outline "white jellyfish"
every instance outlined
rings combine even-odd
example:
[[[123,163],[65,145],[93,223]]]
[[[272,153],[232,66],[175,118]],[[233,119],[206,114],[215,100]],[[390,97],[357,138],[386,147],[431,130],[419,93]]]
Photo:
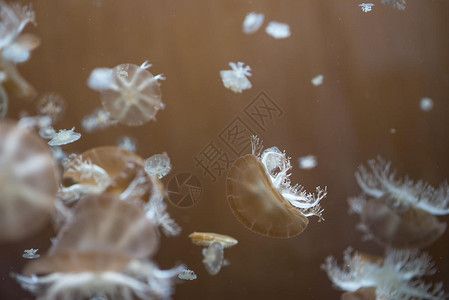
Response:
[[[130,137],[126,136],[122,137],[118,140],[118,146],[122,149],[126,150],[130,152],[136,152],[137,148],[137,145],[136,140]]]
[[[81,134],[74,131],[76,129],[74,128],[70,129],[62,129],[57,132],[53,135],[51,139],[48,143],[51,146],[59,146],[69,144],[74,142],[80,139],[81,138]]]
[[[100,129],[104,129],[112,126],[117,124],[118,122],[119,121],[113,119],[108,111],[107,111],[103,109],[96,109],[92,114],[85,116],[82,120],[81,124],[84,130],[88,132],[92,132]]]
[[[324,80],[324,75],[320,74],[316,76],[311,80],[311,83],[315,86],[319,86],[323,84]]]
[[[26,249],[23,254],[22,257],[28,259],[36,259],[40,257],[41,256],[37,253],[38,251],[38,249],[30,248],[32,249]]]
[[[421,277],[435,273],[434,265],[429,256],[424,253],[421,254],[414,250],[387,250],[386,254],[384,258],[376,258],[355,252],[348,248],[344,253],[344,257],[343,268],[339,267],[337,263],[333,257],[328,257],[322,267],[327,273],[334,285],[343,291],[354,292],[363,288],[375,288],[376,299],[380,300],[385,299],[402,299],[406,300],[417,299],[429,299],[434,300],[445,299],[444,291],[441,283],[433,284],[424,283],[421,279]]]
[[[178,274],[178,278],[182,280],[187,280],[189,281],[197,279],[197,274],[192,270],[188,269],[184,269]]]
[[[420,107],[422,111],[427,112],[431,111],[433,108],[434,104],[432,99],[428,97],[425,97],[420,100]]]
[[[259,13],[254,12],[250,12],[252,13],[247,14],[245,18],[242,26],[243,28],[243,32],[247,34],[251,34],[256,32],[262,25],[264,21],[264,15]]]
[[[37,106],[38,113],[42,115],[46,115],[52,118],[53,122],[54,122],[59,119],[60,119],[64,112],[65,108],[65,101],[63,97],[55,93],[50,93],[43,95],[39,100]]]
[[[317,160],[316,156],[312,155],[306,155],[308,156],[303,156],[298,158],[299,167],[302,169],[312,169],[316,167],[318,163],[317,164]]]
[[[218,274],[220,271],[224,263],[224,249],[222,244],[217,242],[213,242],[209,247],[205,248],[202,250],[203,258],[203,263],[205,267],[209,274],[214,275]]]
[[[359,5],[359,6],[363,12],[367,13],[372,11],[373,7],[376,6],[372,3],[362,3],[360,4]]]
[[[240,93],[245,90],[249,89],[253,86],[247,77],[251,77],[251,68],[243,63],[244,62],[239,62],[235,63],[230,61],[229,65],[231,68],[231,70],[224,70],[220,71],[220,75],[222,80],[225,87],[231,90],[236,93]]]
[[[171,167],[171,162],[169,156],[165,152],[161,154],[156,154],[146,159],[144,164],[144,168],[147,174],[151,175],[149,176],[154,176],[160,179],[166,176],[171,170],[172,166]]]
[[[291,34],[289,25],[285,23],[275,22],[277,21],[271,21],[265,29],[266,33],[276,39],[284,39],[290,37]]]

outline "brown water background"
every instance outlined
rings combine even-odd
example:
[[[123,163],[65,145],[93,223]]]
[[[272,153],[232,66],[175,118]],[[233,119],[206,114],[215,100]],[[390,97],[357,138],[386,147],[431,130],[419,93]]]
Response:
[[[172,174],[190,172],[200,179],[204,194],[195,207],[183,209],[170,205],[170,213],[183,228],[182,234],[175,238],[164,238],[156,260],[165,269],[182,261],[198,273],[200,279],[176,285],[175,299],[338,299],[340,292],[335,289],[319,266],[329,254],[340,257],[347,246],[373,254],[383,254],[383,249],[373,242],[363,242],[356,228],[357,217],[348,215],[347,198],[360,192],[353,175],[358,165],[379,155],[391,160],[400,173],[437,185],[449,176],[449,0],[408,0],[406,11],[399,11],[375,1],[374,11],[364,14],[358,6],[359,1],[339,0],[244,1],[234,0],[157,1],[153,0],[72,0],[58,1],[40,0],[32,2],[37,14],[37,27],[26,29],[42,38],[42,44],[19,70],[41,93],[57,92],[67,100],[65,117],[55,127],[81,129],[80,120],[100,105],[99,95],[86,86],[86,79],[94,67],[111,67],[123,63],[140,64],[147,59],[153,64],[152,73],[164,73],[168,79],[162,83],[163,98],[168,107],[157,115],[157,121],[138,127],[119,126],[91,134],[84,133],[80,141],[63,148],[68,151],[81,152],[95,146],[116,144],[118,138],[125,134],[138,140],[138,153],[144,157],[165,151],[170,155],[174,167]],[[233,215],[226,202],[225,175],[213,181],[196,166],[194,159],[209,142],[219,141],[219,135],[263,90],[282,110],[282,114],[262,130],[249,126],[260,134],[266,146],[279,146],[293,158],[294,168],[292,179],[312,190],[316,185],[327,186],[329,193],[324,203],[326,222],[318,223],[313,218],[306,231],[298,237],[285,240],[271,239],[254,234],[241,225]],[[23,250],[33,247],[44,253],[52,233],[51,228],[39,235],[15,244],[2,245],[0,251],[0,299],[31,299],[7,274],[20,269],[26,262],[21,256]],[[209,276],[201,264],[201,249],[191,244],[186,235],[193,231],[210,231],[232,235],[239,240],[239,245],[224,252],[231,264],[216,276]],[[254,35],[243,35],[241,27],[244,16],[251,11],[264,13],[267,19],[290,24],[292,36],[284,40],[276,40],[267,35],[262,28]],[[251,66],[253,89],[236,95],[223,87],[218,73],[231,61],[242,61]],[[432,280],[443,280],[449,290],[449,233],[447,232],[428,249],[440,271]],[[16,118],[21,111],[35,112],[35,102],[12,98],[9,117]],[[298,170],[296,158],[310,153],[318,157],[318,168],[308,171]],[[434,100],[434,109],[427,113],[420,110],[418,101],[426,95]],[[325,74],[324,85],[313,87],[309,81],[318,74]]]

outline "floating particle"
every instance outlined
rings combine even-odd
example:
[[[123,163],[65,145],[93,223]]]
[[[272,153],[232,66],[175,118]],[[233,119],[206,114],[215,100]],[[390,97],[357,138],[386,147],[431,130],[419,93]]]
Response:
[[[197,274],[192,270],[188,269],[184,269],[178,274],[178,278],[182,280],[196,280],[197,278]]]
[[[303,187],[296,185],[292,186],[289,178],[291,166],[289,158],[276,147],[268,148],[261,153],[262,147],[257,138],[253,137],[252,144],[254,153],[246,155],[236,160],[229,170],[227,180],[227,198],[232,211],[239,221],[252,231],[268,237],[289,238],[298,235],[303,232],[309,222],[307,217],[315,215],[322,219],[322,210],[319,205],[320,201],[327,195],[326,189],[316,188],[317,194],[308,193]]]
[[[363,12],[368,13],[366,12],[371,12],[373,8],[375,5],[372,3],[363,3],[359,4],[359,6]]]
[[[264,21],[264,16],[265,15],[254,12],[250,12],[252,13],[247,14],[244,20],[243,25],[243,32],[247,34],[251,34],[256,32],[262,25]]]
[[[135,139],[125,136],[121,138],[120,138],[118,142],[118,146],[123,149],[131,152],[135,152],[137,148]]]
[[[392,134],[396,134],[397,131],[396,128],[390,128],[390,133]]]
[[[235,62],[230,62],[229,65],[231,68],[231,70],[221,70],[220,73],[221,78],[225,87],[231,90],[236,93],[240,93],[244,90],[250,89],[253,86],[247,77],[252,76],[250,67],[241,62],[233,63]]]
[[[69,130],[63,129],[59,130],[52,138],[48,143],[51,146],[59,146],[69,144],[74,142],[80,139],[81,138],[81,134],[74,131],[75,130],[74,126],[72,129],[67,129]]]
[[[171,170],[172,166],[171,167],[171,162],[169,156],[165,152],[161,154],[156,154],[146,159],[144,164],[144,168],[147,174],[151,176],[154,176],[160,179],[166,176]]]
[[[390,5],[391,6],[399,10],[405,10],[406,6],[406,0],[382,0],[382,4]]]
[[[204,246],[208,247],[209,246],[213,243],[220,243],[224,248],[228,248],[233,246],[237,244],[238,242],[237,240],[232,237],[225,235],[215,233],[207,232],[194,232],[188,236],[195,245]]]
[[[318,163],[317,160],[316,156],[312,155],[309,155],[301,157],[298,160],[299,164],[299,168],[304,169],[312,169],[316,167]]]
[[[65,108],[65,101],[63,97],[55,93],[50,93],[43,96],[42,96],[38,102],[37,107],[38,113],[42,115],[46,115],[52,118],[53,122],[58,121],[56,120],[60,119],[64,112]]]
[[[318,75],[311,80],[311,83],[315,86],[319,86],[323,84],[324,80],[324,76],[321,74]]]
[[[224,259],[224,249],[222,244],[217,242],[215,242],[211,244],[210,243],[209,247],[205,248],[202,250],[203,258],[203,263],[206,269],[210,275],[215,275],[219,273],[223,265]]]
[[[34,233],[44,227],[49,220],[53,211],[59,184],[59,171],[52,155],[50,148],[36,135],[24,127],[8,121],[0,121],[0,188],[2,192],[0,206],[0,240],[18,240]]]
[[[100,68],[93,70],[88,80],[89,87],[100,92],[103,106],[105,110],[109,112],[112,118],[123,124],[131,126],[138,126],[155,119],[157,112],[166,106],[161,100],[160,81],[166,79],[162,74],[154,75],[147,70],[151,66],[148,62],[144,62],[141,66],[130,64],[122,64],[112,69]]]
[[[432,99],[427,97],[425,97],[420,100],[420,107],[422,111],[427,112],[428,112],[433,109],[434,104]]]
[[[38,251],[38,249],[31,248],[31,249],[24,250],[22,257],[28,259],[36,259],[40,257],[41,256],[37,253]]]
[[[4,118],[8,112],[9,100],[8,96],[6,92],[0,82],[0,120]]]
[[[274,21],[271,21],[265,29],[266,33],[276,39],[284,39],[290,37],[291,34],[289,25],[287,24]]]
[[[95,111],[90,115],[85,116],[83,119],[81,124],[84,130],[88,132],[92,132],[96,130],[103,129],[107,128],[114,125],[118,123],[119,122],[115,120],[111,117],[110,113],[103,109],[98,109]]]

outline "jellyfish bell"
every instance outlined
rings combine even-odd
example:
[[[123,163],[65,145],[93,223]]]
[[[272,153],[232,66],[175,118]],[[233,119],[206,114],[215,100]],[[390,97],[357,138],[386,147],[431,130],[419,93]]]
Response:
[[[154,75],[148,71],[149,64],[146,62],[140,66],[132,64],[125,64],[119,65],[112,69],[102,68],[95,69],[88,80],[88,86],[101,92],[101,99],[104,109],[110,113],[112,118],[123,124],[131,126],[138,126],[155,119],[157,112],[165,107],[162,101],[159,81],[166,78],[162,75]]]
[[[2,192],[0,199],[0,240],[18,240],[36,232],[46,225],[53,211],[59,182],[59,173],[50,148],[37,136],[27,129],[9,121],[0,121],[0,184]]]
[[[216,242],[221,244],[224,248],[228,248],[238,244],[238,241],[232,237],[227,235],[225,235],[209,232],[194,232],[189,235],[189,237],[194,244],[199,246],[203,246],[207,247]]]

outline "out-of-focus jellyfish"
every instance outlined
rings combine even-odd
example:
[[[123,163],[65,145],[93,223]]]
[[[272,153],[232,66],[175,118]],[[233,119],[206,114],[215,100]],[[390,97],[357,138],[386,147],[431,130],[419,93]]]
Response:
[[[196,280],[197,278],[197,274],[192,270],[188,269],[184,269],[178,274],[178,278],[182,280],[189,280],[187,281]]]
[[[248,229],[265,236],[281,238],[288,238],[301,234],[308,224],[307,217],[316,215],[322,220],[322,210],[319,205],[321,200],[327,195],[326,189],[316,188],[317,194],[308,193],[301,185],[292,185],[289,178],[291,169],[290,158],[276,147],[268,148],[261,153],[262,147],[254,136],[252,141],[253,149],[253,154],[246,155],[236,160],[228,172],[227,183],[227,195],[229,204],[234,214],[240,222],[244,224]]]
[[[271,36],[276,39],[284,39],[290,37],[291,34],[289,25],[287,24],[274,21],[270,21],[265,30],[267,34]]]
[[[202,250],[203,258],[203,263],[208,273],[212,275],[215,275],[219,273],[223,265],[224,261],[224,249],[222,244],[217,242],[214,242]]]
[[[137,145],[136,140],[130,137],[126,136],[122,137],[118,140],[118,146],[122,149],[131,152],[136,152],[137,149]]]
[[[1,121],[0,126],[0,184],[2,193],[0,201],[0,240],[18,240],[34,233],[46,225],[53,211],[57,191],[59,183],[59,173],[50,149],[41,139],[26,128],[7,121]]]
[[[316,76],[311,80],[311,83],[315,86],[319,86],[323,84],[324,80],[324,75],[320,74]]]
[[[223,247],[224,248],[228,248],[238,244],[238,241],[234,238],[230,236],[209,232],[194,232],[189,235],[189,237],[193,244],[200,246],[207,247],[211,245],[213,243],[220,243]]]
[[[361,7],[362,12],[363,12],[367,13],[372,11],[372,10],[375,5],[376,4],[370,3],[363,3],[359,4],[360,9]]]
[[[317,160],[316,156],[312,155],[309,155],[301,157],[298,158],[299,168],[304,169],[312,169],[316,167],[318,163],[317,164]]]
[[[431,111],[433,108],[433,101],[432,99],[428,97],[425,97],[420,100],[420,107],[422,111],[427,112]]]
[[[333,257],[328,257],[322,267],[327,273],[330,279],[336,287],[344,291],[351,292],[359,291],[363,288],[375,288],[376,299],[429,299],[436,300],[445,298],[441,283],[435,284],[427,284],[422,281],[421,277],[434,274],[435,271],[433,263],[427,254],[409,250],[387,250],[385,257],[382,259],[376,259],[354,252],[350,249],[347,249],[344,254],[344,261],[341,269]]]
[[[160,81],[166,79],[162,74],[154,75],[147,70],[151,66],[148,62],[144,62],[141,66],[130,64],[125,64],[119,65],[112,69],[106,68],[98,68],[93,70],[88,80],[88,86],[93,89],[101,92],[101,98],[104,109],[109,112],[112,118],[123,124],[131,126],[138,126],[155,119],[157,112],[165,107],[161,98]]]
[[[118,122],[119,121],[113,119],[108,111],[107,111],[103,109],[97,109],[91,114],[83,118],[81,124],[84,130],[88,132],[91,132],[102,129],[105,129],[117,124]]]
[[[171,170],[172,166],[171,167],[171,162],[169,156],[165,152],[161,154],[157,154],[153,155],[145,160],[144,164],[144,168],[147,174],[151,175],[149,176],[154,176],[160,179],[166,176]]]
[[[225,87],[231,90],[236,93],[240,93],[245,90],[249,89],[253,86],[247,77],[251,77],[251,68],[247,65],[245,66],[244,62],[239,62],[235,63],[230,61],[229,65],[231,68],[231,70],[221,70],[220,75],[223,83]]]
[[[373,239],[383,245],[396,248],[422,248],[430,245],[442,235],[446,229],[446,224],[438,221],[436,217],[418,208],[411,207],[407,209],[393,209],[384,198],[366,200],[360,196],[359,198],[351,198],[349,202],[352,212],[357,213],[360,217],[360,223],[358,227],[364,234],[364,239]]]
[[[24,275],[15,275],[22,287],[37,295],[39,299],[53,300],[60,299],[88,299],[101,296],[111,299],[157,299],[169,297],[172,292],[172,285],[174,277],[183,269],[179,267],[169,270],[161,270],[149,259],[156,252],[159,240],[156,228],[146,217],[142,207],[137,203],[126,202],[110,195],[103,195],[98,197],[89,197],[82,200],[77,204],[73,217],[61,230],[51,248],[45,256],[28,264],[24,270]]]
[[[32,249],[26,249],[23,254],[22,257],[28,259],[36,259],[40,257],[41,256],[37,253],[38,251],[38,249],[30,248]]]
[[[51,139],[48,143],[51,146],[60,146],[72,143],[80,139],[81,138],[81,134],[77,132],[74,132],[75,128],[71,128],[73,129],[62,129],[57,132],[53,135]]]
[[[254,12],[250,12],[252,13],[247,14],[245,18],[242,26],[243,30],[244,33],[249,34],[255,33],[262,25],[264,21],[264,15],[259,13]]]
[[[391,6],[399,10],[405,10],[406,8],[406,0],[382,0],[382,4],[390,5]]]
[[[37,109],[38,113],[42,115],[46,115],[53,119],[51,121],[55,122],[61,118],[64,112],[65,108],[65,101],[63,97],[55,93],[49,93],[42,96],[39,100],[37,105]]]

